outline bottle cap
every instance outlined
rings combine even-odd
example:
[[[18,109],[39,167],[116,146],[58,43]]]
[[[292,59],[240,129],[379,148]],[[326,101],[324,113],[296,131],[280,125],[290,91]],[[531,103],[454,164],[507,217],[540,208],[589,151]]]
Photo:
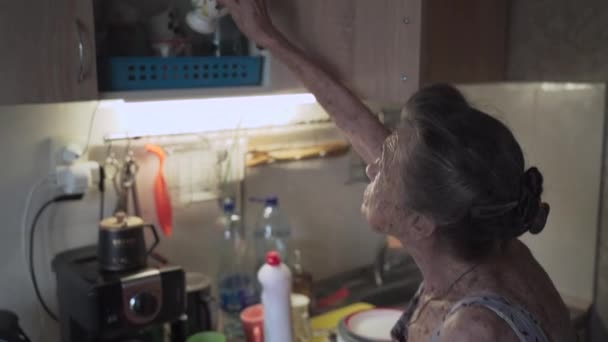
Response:
[[[265,204],[266,206],[270,206],[274,207],[278,206],[279,202],[279,200],[277,196],[270,196],[265,199]]]
[[[279,253],[275,251],[271,251],[267,253],[266,257],[266,261],[268,265],[275,267],[280,265],[281,263],[281,259]]]
[[[225,198],[223,201],[222,206],[224,208],[222,208],[224,212],[234,212],[235,210],[235,203],[233,199],[229,198]]]

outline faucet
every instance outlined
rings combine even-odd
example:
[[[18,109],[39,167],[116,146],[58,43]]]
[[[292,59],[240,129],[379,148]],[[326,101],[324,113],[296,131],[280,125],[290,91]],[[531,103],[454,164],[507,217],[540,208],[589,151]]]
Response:
[[[392,270],[402,269],[402,271],[406,271],[416,264],[410,254],[402,247],[400,242],[394,238],[388,237],[382,241],[376,252],[376,256],[373,265],[374,282],[379,287],[386,283],[386,274]]]
[[[384,283],[385,279],[386,257],[389,247],[387,242],[385,238],[381,244],[376,253],[376,257],[374,261],[373,268],[374,279],[376,286],[381,287]]]

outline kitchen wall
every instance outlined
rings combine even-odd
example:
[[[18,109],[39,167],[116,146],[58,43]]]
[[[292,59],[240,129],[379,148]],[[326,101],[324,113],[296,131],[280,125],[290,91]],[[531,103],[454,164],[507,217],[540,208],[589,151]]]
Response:
[[[608,136],[604,137],[604,159],[602,175],[602,188],[600,206],[599,229],[600,228],[597,246],[597,259],[595,297],[595,305],[592,316],[591,333],[593,337],[593,341],[604,341],[608,340]]]
[[[0,284],[0,307],[16,311],[25,329],[35,341],[58,341],[58,327],[46,317],[36,301],[27,270],[21,224],[26,196],[31,187],[50,173],[50,148],[49,137],[73,137],[75,141],[85,142],[92,114],[96,112],[90,139],[91,153],[99,160],[103,160],[105,148],[101,147],[104,135],[109,133],[140,132],[198,131],[236,127],[238,123],[245,124],[253,117],[265,115],[254,110],[256,102],[240,104],[239,116],[245,107],[250,115],[242,120],[233,115],[229,121],[217,119],[225,118],[227,105],[215,105],[205,108],[198,104],[198,110],[156,104],[154,110],[144,107],[130,107],[125,111],[124,104],[94,102],[44,105],[0,106],[2,144],[0,150],[5,159],[2,167],[0,185],[0,202],[4,203],[0,211],[5,225],[0,234],[0,272],[5,280]],[[35,251],[37,276],[44,296],[53,308],[57,307],[54,295],[54,276],[49,267],[54,254],[67,249],[96,242],[99,196],[94,190],[82,202],[55,205],[39,223]],[[215,200],[174,207],[174,234],[171,240],[164,240],[158,250],[174,262],[182,265],[189,270],[202,272],[212,275],[216,272],[217,251],[215,247],[216,219],[219,214]],[[139,144],[133,144],[142,167],[138,183],[144,218],[154,221],[155,217],[151,194],[152,182],[157,163],[153,157],[140,153]],[[314,105],[300,104],[297,109],[281,108],[280,101],[274,100],[272,109],[278,110],[292,118],[322,119],[327,116]],[[41,186],[35,194],[29,212],[29,223],[37,208],[52,195],[47,186]],[[323,269],[324,274],[349,267],[353,264],[349,258],[343,258],[344,263],[334,262],[331,269]],[[298,207],[285,200],[284,205],[286,210],[297,214]],[[345,213],[344,217],[359,217],[357,208],[352,212]],[[336,160],[335,168],[339,170],[345,158]],[[114,150],[120,154],[124,148],[115,144]],[[358,248],[362,248],[364,238],[360,236]],[[344,192],[342,200],[352,193]],[[113,203],[110,195],[106,205]],[[281,119],[276,124],[288,123]],[[361,231],[364,223],[359,219]],[[369,251],[376,247],[370,243]],[[161,143],[172,140],[165,138]]]
[[[26,194],[33,184],[48,174],[50,162],[48,136],[86,135],[90,117],[96,107],[96,102],[84,103],[31,106],[0,107],[2,145],[0,151],[4,161],[1,168],[0,194],[2,205],[0,212],[3,222],[0,239],[0,257],[2,261],[0,268],[3,279],[0,292],[0,307],[16,311],[21,318],[23,328],[37,341],[48,340],[55,341],[58,334],[56,327],[42,312],[35,300],[33,289],[26,271],[26,263],[22,246],[22,232],[20,225]],[[45,296],[55,309],[56,306],[50,286],[53,276],[50,271],[50,258],[54,253],[66,248],[94,241],[95,237],[95,223],[97,215],[97,196],[91,196],[81,203],[63,204],[52,209],[53,213],[41,222],[39,227],[40,237],[53,242],[45,244],[37,244],[35,250],[37,263],[38,277]],[[101,142],[101,132],[110,131],[115,127],[115,117],[104,116],[97,119],[92,142],[97,143]],[[33,200],[32,208],[37,208],[51,195],[41,188]],[[52,219],[53,225],[48,224]]]
[[[523,148],[528,166],[538,166],[545,178],[545,192],[543,197],[551,206],[551,213],[545,230],[538,236],[525,235],[524,240],[535,256],[545,268],[561,293],[589,302],[593,299],[593,290],[599,206],[602,151],[606,105],[605,84],[560,84],[544,83],[514,84],[462,87],[465,92],[473,102],[502,120],[511,128]]]
[[[552,206],[552,215],[547,228],[541,235],[524,237],[526,242],[545,267],[561,291],[569,295],[591,300],[598,208],[601,153],[605,103],[604,85],[563,84],[500,84],[462,87],[473,101],[505,121],[513,130],[522,143],[529,163],[540,167],[546,178],[546,197]],[[270,165],[248,170],[244,190],[247,196],[273,194],[280,196],[283,207],[290,217],[296,235],[304,251],[305,264],[319,279],[338,271],[371,262],[380,237],[369,231],[359,212],[361,196],[365,183],[359,182],[351,183],[356,158],[349,154],[337,158]],[[0,288],[0,307],[17,310],[25,328],[35,340],[56,341],[57,329],[39,310],[26,271],[20,225],[25,197],[31,185],[48,173],[48,136],[86,136],[90,118],[98,103],[86,103],[0,107],[3,164],[0,183],[1,214],[5,227],[0,234],[1,273],[5,279]],[[49,269],[51,256],[61,250],[95,242],[98,198],[93,192],[83,202],[57,205],[39,227],[40,236],[36,248],[38,276],[52,307],[56,306],[53,296],[53,276]],[[171,241],[164,240],[160,250],[177,263],[185,265],[188,269],[214,273],[215,251],[210,237],[217,212],[216,203],[210,202],[175,208],[175,235]],[[99,145],[105,133],[133,130],[133,122],[140,122],[144,116],[130,116],[101,105],[93,125],[91,146]],[[168,115],[151,115],[149,121],[160,120],[169,125],[182,121],[197,130],[211,124],[211,120],[200,119],[193,125],[191,116],[182,116],[177,110]],[[154,159],[147,157],[143,160],[145,169],[140,180],[140,192],[149,189],[155,168]],[[150,194],[142,193],[145,218],[154,219]],[[250,226],[259,209],[258,205],[247,205],[246,220]],[[37,208],[49,193],[40,189],[31,208]],[[340,137],[330,131],[324,138]],[[311,133],[310,139],[314,142],[319,136]]]
[[[608,55],[608,33],[605,28],[605,24],[608,20],[608,2],[601,0],[572,1],[568,0],[511,0],[511,6],[508,57],[508,80],[545,81],[590,81],[605,82],[608,78],[608,65],[605,61]]]

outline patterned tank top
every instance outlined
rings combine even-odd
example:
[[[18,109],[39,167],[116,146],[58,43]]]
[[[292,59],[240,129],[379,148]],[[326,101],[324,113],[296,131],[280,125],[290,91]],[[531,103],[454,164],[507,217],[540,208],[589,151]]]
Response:
[[[459,310],[466,307],[475,305],[489,309],[506,322],[510,326],[521,342],[549,342],[549,340],[543,331],[535,317],[525,309],[509,301],[504,297],[496,295],[483,295],[481,296],[473,296],[462,299],[455,304],[444,317],[444,321]],[[416,294],[410,302],[402,316],[393,329],[391,333],[394,342],[407,342],[408,330],[408,324],[419,302],[422,290],[422,283]],[[434,332],[431,338],[431,342],[440,342],[442,323]]]

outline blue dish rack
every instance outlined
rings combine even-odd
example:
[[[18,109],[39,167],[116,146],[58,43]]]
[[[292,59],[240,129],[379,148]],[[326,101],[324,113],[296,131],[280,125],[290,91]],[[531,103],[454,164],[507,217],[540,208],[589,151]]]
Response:
[[[106,79],[103,86],[104,90],[111,91],[200,88],[216,87],[249,86],[261,84],[262,74],[263,56],[226,56],[224,57],[172,57],[168,58],[156,57],[113,57],[108,60],[107,67],[105,71]]]

